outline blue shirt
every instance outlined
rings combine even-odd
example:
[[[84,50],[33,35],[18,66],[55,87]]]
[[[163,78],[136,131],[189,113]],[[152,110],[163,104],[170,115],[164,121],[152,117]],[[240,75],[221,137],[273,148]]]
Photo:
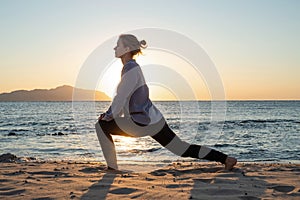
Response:
[[[116,117],[118,117],[124,114],[124,117],[130,117],[136,122],[147,125],[156,123],[161,120],[163,116],[158,109],[154,106],[152,102],[149,98],[149,89],[146,83],[141,69],[134,59],[127,62],[123,67],[121,74],[121,80],[117,88],[117,91],[111,105],[105,114],[104,120],[109,121]]]

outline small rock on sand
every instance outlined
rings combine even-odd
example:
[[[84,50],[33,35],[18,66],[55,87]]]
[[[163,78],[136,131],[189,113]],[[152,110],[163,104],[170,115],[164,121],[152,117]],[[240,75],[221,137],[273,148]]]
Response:
[[[17,156],[13,154],[9,153],[4,154],[0,155],[0,162],[13,162],[17,160]]]

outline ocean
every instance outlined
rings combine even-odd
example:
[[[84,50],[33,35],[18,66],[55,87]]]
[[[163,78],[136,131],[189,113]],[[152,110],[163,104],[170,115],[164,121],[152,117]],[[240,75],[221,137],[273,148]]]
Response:
[[[220,112],[220,115],[225,114],[223,119],[215,120],[212,116],[212,103],[208,101],[190,102],[158,101],[153,104],[160,109],[172,130],[183,140],[194,144],[205,145],[235,157],[240,161],[249,162],[253,161],[270,162],[289,162],[300,163],[300,101],[226,101],[225,113]],[[57,102],[0,102],[0,154],[11,153],[21,157],[33,157],[39,160],[104,161],[101,149],[95,132],[94,125],[99,114],[105,112],[111,102]],[[162,164],[179,161],[204,161],[195,159],[178,157],[164,148],[149,136],[137,138],[113,136],[116,146],[119,163],[133,163],[138,164],[153,163]]]

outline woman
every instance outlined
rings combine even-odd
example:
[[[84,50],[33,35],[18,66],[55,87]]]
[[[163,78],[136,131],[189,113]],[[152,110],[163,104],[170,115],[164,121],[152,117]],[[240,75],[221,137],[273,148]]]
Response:
[[[193,144],[189,144],[181,140],[169,127],[159,110],[154,106],[149,98],[149,90],[145,82],[143,74],[140,67],[132,57],[141,53],[141,48],[146,48],[146,40],[138,41],[134,35],[128,34],[124,34],[119,36],[115,49],[115,57],[120,58],[124,66],[121,73],[121,80],[118,86],[116,95],[113,99],[112,103],[107,112],[101,114],[95,126],[97,134],[107,165],[107,170],[118,170],[118,168],[114,143],[111,135],[118,135],[134,137],[140,137],[148,135],[175,154],[184,157],[189,157],[203,159],[220,162],[224,164],[226,170],[231,170],[238,160],[225,154],[207,147]]]

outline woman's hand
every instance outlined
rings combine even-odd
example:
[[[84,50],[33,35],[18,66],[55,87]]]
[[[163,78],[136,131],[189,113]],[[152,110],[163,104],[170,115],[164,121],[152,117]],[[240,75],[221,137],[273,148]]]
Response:
[[[98,121],[103,119],[105,117],[105,113],[103,113],[98,117]]]

